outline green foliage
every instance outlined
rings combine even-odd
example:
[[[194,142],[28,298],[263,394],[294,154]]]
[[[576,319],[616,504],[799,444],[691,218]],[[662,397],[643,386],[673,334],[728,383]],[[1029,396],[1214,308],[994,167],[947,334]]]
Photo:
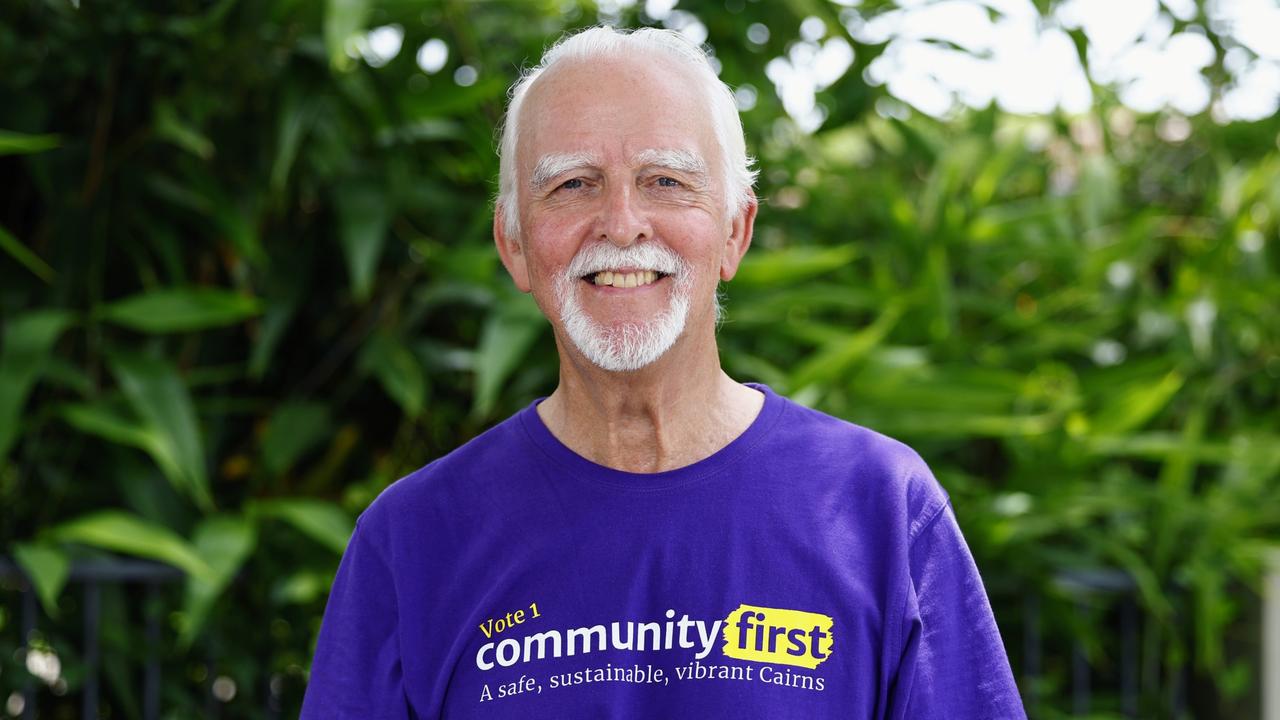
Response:
[[[474,362],[475,384],[473,412],[481,418],[489,418],[498,400],[502,385],[526,358],[533,343],[548,327],[536,305],[529,296],[518,295],[506,300],[485,319],[476,350]]]
[[[52,542],[74,543],[157,560],[182,569],[195,578],[211,582],[217,578],[208,563],[190,543],[168,529],[146,521],[126,512],[107,510],[84,515],[46,530],[42,535]]]
[[[256,502],[246,507],[246,512],[253,517],[277,518],[291,525],[302,533],[338,555],[343,552],[354,530],[350,516],[330,503],[318,500],[302,499],[278,499]]]
[[[18,435],[20,415],[33,385],[36,381],[58,337],[70,323],[71,318],[67,313],[56,310],[40,310],[9,319],[3,330],[3,344],[0,348],[0,461],[4,460]]]
[[[277,676],[285,715],[296,711],[325,594],[358,513],[385,487],[554,387],[555,347],[531,300],[514,292],[491,246],[494,133],[508,84],[558,33],[599,19],[591,4],[328,1],[324,3],[183,0],[164,12],[135,4],[25,3],[8,10],[0,29],[0,176],[7,191],[0,201],[0,550],[27,570],[50,616],[71,600],[62,592],[71,559],[110,551],[178,566],[188,578],[170,597],[165,658],[181,669],[212,655],[241,688],[227,715],[250,718],[264,705],[260,679]],[[757,90],[757,105],[743,114],[751,153],[761,159],[760,210],[753,246],[727,293],[721,360],[735,378],[767,382],[798,400],[903,439],[922,451],[950,492],[1009,639],[1017,637],[1023,591],[1046,597],[1047,672],[1036,692],[1046,717],[1067,706],[1065,649],[1078,637],[1099,664],[1110,662],[1106,625],[1079,623],[1056,580],[1066,569],[1121,568],[1136,582],[1144,613],[1143,715],[1164,716],[1177,669],[1189,664],[1223,696],[1250,688],[1249,675],[1224,644],[1280,526],[1280,335],[1277,221],[1280,217],[1280,120],[1223,125],[1195,116],[1187,140],[1161,139],[1162,115],[1134,116],[1097,87],[1098,107],[1082,117],[1023,118],[988,108],[943,121],[875,113],[886,94],[862,73],[883,50],[846,36],[832,2],[786,2],[681,2],[705,24],[725,81]],[[854,67],[818,97],[828,112],[821,130],[806,136],[787,120],[763,68],[786,50],[809,14],[854,46]],[[144,641],[131,634],[131,590],[105,593],[105,652],[117,655],[106,703],[126,713],[139,704],[127,679]],[[164,674],[173,716],[196,716],[207,692],[188,670]],[[394,23],[403,30],[403,50],[379,68],[360,58],[365,31]],[[449,61],[437,75],[416,67],[415,50],[432,37],[447,42]],[[69,666],[76,656],[71,634],[52,638]],[[760,46],[743,40],[752,22],[772,29]],[[0,657],[13,657],[16,634],[1,626]],[[0,697],[20,687],[20,673],[0,673]],[[469,86],[451,79],[463,64],[477,72]],[[0,596],[0,619],[16,613],[11,594]],[[644,22],[635,6],[616,18],[623,25]],[[893,8],[866,0],[865,17]]]
[[[50,616],[56,618],[58,614],[57,598],[65,584],[69,574],[70,562],[66,554],[55,547],[40,543],[15,543],[12,547],[14,557],[31,579],[43,607]]]
[[[210,610],[217,599],[241,568],[256,543],[256,527],[244,516],[210,516],[202,521],[194,532],[193,543],[195,551],[209,562],[212,572],[208,577],[192,576],[187,586],[187,594],[184,608],[185,624],[180,631],[179,644],[184,647],[189,646],[198,635]]]
[[[58,147],[59,139],[57,135],[46,134],[42,135],[36,135],[6,131],[0,131],[0,155],[22,154],[43,152]]]
[[[237,324],[260,313],[260,302],[237,294],[209,288],[168,288],[140,294],[103,305],[100,313],[105,320],[140,332],[163,333],[184,332]]]

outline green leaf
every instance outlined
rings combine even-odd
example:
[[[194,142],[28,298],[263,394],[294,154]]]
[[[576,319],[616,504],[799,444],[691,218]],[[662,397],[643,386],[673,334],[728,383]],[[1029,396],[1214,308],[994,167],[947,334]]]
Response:
[[[1182,373],[1175,369],[1169,371],[1162,376],[1150,381],[1139,380],[1120,387],[1109,393],[1108,400],[1089,423],[1093,431],[1102,435],[1117,435],[1141,428],[1161,410],[1183,386],[1185,379]]]
[[[72,426],[82,431],[116,443],[135,447],[151,453],[161,467],[174,463],[174,459],[170,455],[165,455],[163,445],[154,434],[123,413],[121,409],[110,403],[100,401],[95,403],[82,403],[68,404],[61,407],[59,413]],[[164,457],[156,457],[157,452]]]
[[[46,283],[52,283],[57,273],[41,258],[34,252],[28,248],[4,228],[0,226],[0,249],[6,252],[12,258]]]
[[[392,210],[385,189],[369,182],[356,182],[339,187],[335,199],[336,207],[340,223],[339,234],[354,295],[357,300],[363,302],[369,298],[374,274],[384,243],[387,229],[392,216]]]
[[[185,287],[149,291],[113,302],[101,307],[100,312],[105,319],[137,331],[152,333],[165,333],[191,331],[236,324],[261,313],[263,305],[258,299],[222,289],[194,287]]]
[[[889,332],[898,322],[905,310],[902,302],[892,302],[871,325],[822,348],[798,367],[791,377],[791,387],[798,390],[816,382],[831,382],[848,370],[850,366],[881,344]]]
[[[81,544],[130,555],[156,560],[179,568],[191,575],[210,581],[216,581],[216,575],[210,566],[190,544],[167,528],[146,521],[130,513],[117,510],[104,510],[74,519],[45,531],[44,537],[49,540]]]
[[[41,373],[58,338],[72,321],[70,313],[56,310],[41,310],[20,315],[5,323],[3,331],[3,343],[0,347],[0,466],[7,457],[8,452],[17,438],[21,414],[31,389]]]
[[[188,579],[184,609],[184,621],[179,638],[180,646],[187,649],[203,628],[209,611],[254,549],[257,539],[256,528],[247,518],[222,515],[207,518],[197,527],[193,539],[194,550],[211,566],[211,577],[192,576]]]
[[[43,543],[14,543],[13,548],[14,558],[22,567],[30,578],[47,615],[56,618],[58,614],[57,599],[69,575],[70,563],[66,553],[57,547]]]
[[[1052,413],[1029,415],[995,415],[975,413],[959,413],[948,411],[883,411],[868,409],[855,413],[855,421],[889,434],[918,437],[966,438],[981,437],[1019,437],[1041,435],[1053,430],[1059,423],[1059,416]]]
[[[486,319],[474,358],[476,382],[472,411],[477,417],[487,417],[493,410],[501,387],[511,374],[526,358],[527,352],[537,338],[548,325],[530,296],[522,294],[504,303]]]
[[[263,435],[262,444],[263,459],[267,470],[275,475],[285,472],[296,462],[298,458],[321,442],[331,432],[331,420],[328,407],[322,403],[310,402],[289,402],[278,408],[272,416]]]
[[[298,302],[290,297],[288,299],[271,302],[262,318],[252,352],[248,361],[248,373],[254,379],[261,379],[267,368],[278,346],[298,309]]]
[[[343,552],[354,530],[354,523],[348,514],[332,503],[315,499],[297,498],[299,499],[280,499],[256,502],[250,506],[250,511],[256,515],[275,518],[285,521],[309,537],[339,554]]]
[[[1078,185],[1080,215],[1086,230],[1093,230],[1108,222],[1122,206],[1121,178],[1114,163],[1104,154],[1093,153],[1085,156],[1082,163],[1081,176]]]
[[[312,571],[300,571],[287,576],[275,584],[271,592],[271,596],[274,601],[281,604],[307,604],[324,597],[329,591],[333,583],[334,577],[333,573],[323,573]]]
[[[352,65],[352,60],[346,53],[346,45],[353,36],[363,29],[371,4],[368,0],[327,0],[325,7],[324,26],[324,37],[326,50],[332,67],[336,69],[349,69]]]
[[[1174,457],[1182,457],[1195,462],[1219,464],[1226,464],[1233,459],[1232,447],[1225,443],[1189,442],[1183,435],[1166,432],[1146,432],[1115,436],[1097,434],[1082,438],[1081,445],[1087,452],[1105,456],[1131,457],[1164,462]]]
[[[314,115],[314,108],[309,102],[302,99],[302,93],[290,92],[286,95],[279,117],[277,133],[276,150],[270,173],[270,187],[272,196],[278,198],[282,196],[286,187],[289,175],[296,159],[301,142],[312,122]]]
[[[88,373],[81,367],[71,360],[55,355],[49,355],[42,365],[41,381],[46,382],[51,386],[67,390],[76,395],[83,396],[90,396],[94,391],[94,382]]]
[[[149,449],[173,484],[186,493],[201,507],[207,509],[212,506],[200,429],[190,395],[175,367],[167,361],[142,355],[119,353],[109,357],[110,364],[124,394],[148,435]]]
[[[747,252],[731,285],[735,287],[777,287],[791,285],[848,265],[858,254],[857,248],[851,244],[831,247],[796,246],[781,250]]]
[[[374,375],[387,393],[411,419],[420,415],[424,407],[427,389],[425,372],[416,356],[397,338],[385,333],[381,333],[372,337],[363,350],[360,363],[363,368]]]
[[[213,157],[215,149],[211,140],[180,118],[172,103],[160,99],[155,106],[155,114],[153,126],[156,137],[166,140],[204,160],[208,160]]]
[[[955,415],[996,415],[1008,411],[1019,398],[1019,389],[1025,378],[1019,374],[987,369],[949,366],[932,367],[892,364],[918,362],[920,358],[912,357],[910,351],[894,353],[882,348],[868,355],[866,370],[852,379],[851,386],[856,394],[878,410],[918,410]]]
[[[29,154],[43,152],[58,147],[61,142],[59,136],[54,134],[28,134],[5,130],[0,130],[0,156],[19,154]]]

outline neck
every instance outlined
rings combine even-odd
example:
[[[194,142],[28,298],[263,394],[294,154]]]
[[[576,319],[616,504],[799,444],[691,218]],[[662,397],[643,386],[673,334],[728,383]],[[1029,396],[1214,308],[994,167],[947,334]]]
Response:
[[[561,357],[559,385],[553,394],[537,406],[537,412],[554,436],[576,453],[598,464],[628,472],[653,473],[685,466],[713,455],[748,428],[764,403],[762,393],[733,381],[721,368],[712,327],[701,343],[686,335],[658,360],[639,371],[624,373],[606,372],[587,361],[566,340],[556,337]]]

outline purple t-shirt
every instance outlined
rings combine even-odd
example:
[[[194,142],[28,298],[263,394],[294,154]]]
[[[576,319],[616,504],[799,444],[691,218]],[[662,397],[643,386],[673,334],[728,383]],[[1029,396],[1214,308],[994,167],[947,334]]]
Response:
[[[499,718],[1025,718],[985,590],[942,488],[916,453],[895,440],[791,402],[758,384],[765,396],[763,409],[747,431],[712,456],[683,468],[651,474],[621,472],[589,462],[560,443],[539,419],[535,403],[458,449],[390,486],[362,515],[341,563],[320,633],[302,714],[303,719]]]

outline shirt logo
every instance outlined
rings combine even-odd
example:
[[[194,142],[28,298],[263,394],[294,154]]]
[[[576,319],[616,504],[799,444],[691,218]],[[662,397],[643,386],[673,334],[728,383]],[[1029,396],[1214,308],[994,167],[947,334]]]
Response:
[[[814,669],[832,655],[834,638],[832,631],[834,619],[830,616],[803,611],[741,604],[723,620],[723,654],[729,657],[748,661],[790,665]]]

